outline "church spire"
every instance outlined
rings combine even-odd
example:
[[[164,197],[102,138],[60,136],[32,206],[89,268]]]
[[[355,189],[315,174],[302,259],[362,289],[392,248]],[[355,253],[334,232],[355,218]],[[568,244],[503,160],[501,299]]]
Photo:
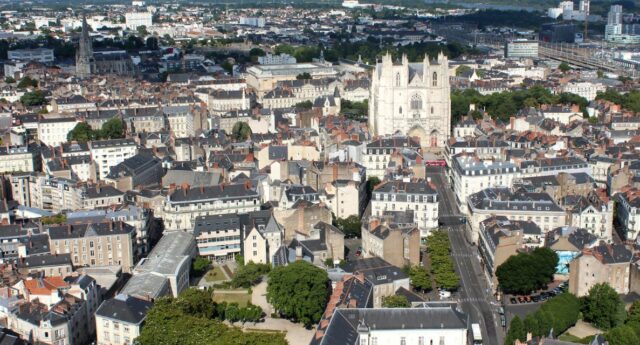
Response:
[[[84,78],[88,77],[91,73],[91,66],[94,60],[93,59],[92,45],[91,40],[89,36],[89,32],[88,25],[86,19],[86,15],[83,14],[82,27],[81,35],[79,41],[79,48],[76,55],[76,73],[79,77]]]

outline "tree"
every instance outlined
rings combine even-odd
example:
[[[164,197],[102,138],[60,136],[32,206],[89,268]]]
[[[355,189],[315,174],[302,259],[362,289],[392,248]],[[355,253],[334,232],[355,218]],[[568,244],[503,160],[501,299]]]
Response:
[[[49,216],[44,217],[40,218],[40,220],[43,225],[60,224],[65,224],[67,219],[66,215],[61,213],[60,214]]]
[[[353,215],[346,218],[339,218],[335,219],[335,223],[334,225],[344,233],[346,237],[361,237],[361,229],[362,225],[361,224],[360,217],[356,216],[357,215]]]
[[[534,336],[538,336],[541,335],[541,331],[540,331],[538,322],[534,315],[535,314],[528,314],[525,318],[523,322],[524,330],[525,328],[525,334],[529,332]]]
[[[536,335],[543,336],[547,336],[551,330],[553,323],[553,316],[547,312],[539,308],[534,315],[537,323],[539,333]]]
[[[283,334],[279,333],[245,332],[235,327],[230,327],[215,319],[185,313],[184,308],[179,307],[178,299],[164,297],[157,300],[148,313],[140,335],[136,340],[142,345],[197,345],[201,344],[216,345],[236,344],[253,345],[283,345],[287,344]],[[209,304],[214,305],[208,300]]]
[[[367,188],[368,194],[371,194],[375,187],[381,183],[381,181],[378,177],[374,176],[370,176],[367,180]]]
[[[300,102],[294,105],[295,108],[303,110],[308,110],[312,109],[313,105],[314,104],[310,101],[309,100],[301,102]]]
[[[229,60],[225,60],[219,65],[228,73],[232,73],[233,71],[233,65]]]
[[[633,345],[640,344],[640,339],[631,327],[624,325],[613,328],[605,335],[605,339],[608,341],[609,345]]]
[[[145,42],[146,49],[151,50],[157,50],[159,47],[158,38],[154,36],[151,36],[146,39],[146,44]]]
[[[629,322],[634,321],[639,321],[640,323],[640,300],[638,300],[633,302],[629,310],[628,315],[627,321]]]
[[[606,283],[601,283],[593,286],[590,290],[584,301],[583,310],[584,319],[592,323],[597,327],[603,329],[611,329],[620,325],[626,320],[626,313],[623,302],[615,290]]]
[[[95,139],[95,133],[91,126],[84,122],[80,122],[67,134],[67,140],[70,141],[86,142]]]
[[[251,136],[252,132],[250,126],[245,122],[240,121],[235,123],[232,129],[232,136],[238,141],[242,141],[246,140]]]
[[[405,296],[399,295],[394,295],[386,297],[383,298],[382,307],[389,308],[407,308],[411,306],[409,302]]]
[[[38,106],[43,105],[46,103],[46,99],[44,94],[41,90],[36,90],[31,92],[26,93],[20,98],[20,102],[25,106]]]
[[[432,285],[431,278],[428,271],[424,268],[420,266],[416,265],[409,268],[409,274],[411,285],[417,290],[425,292],[432,290]]]
[[[201,276],[206,272],[209,267],[211,263],[209,259],[206,258],[201,256],[197,256],[192,263],[192,271],[193,275],[197,276]]]
[[[11,84],[16,82],[16,81],[13,77],[7,76],[9,77],[5,77],[5,83]]]
[[[138,36],[142,37],[146,37],[149,34],[145,25],[140,25],[142,26],[138,26],[136,30],[138,34]]]
[[[455,290],[459,287],[460,279],[456,273],[454,268],[454,264],[450,254],[450,242],[447,233],[443,231],[433,231],[427,238],[428,255],[430,256],[431,270],[437,287],[447,290]]]
[[[558,257],[555,252],[547,248],[536,248],[532,253],[520,253],[517,255],[509,257],[506,261],[497,268],[496,273],[500,287],[505,293],[527,294],[533,291],[544,287],[553,280],[553,276],[555,272],[558,261]]]
[[[296,77],[296,79],[301,80],[308,80],[312,79],[312,76],[307,72],[303,72],[305,73],[298,74]]]
[[[178,307],[184,314],[202,317],[205,318],[209,318],[213,317],[215,309],[212,300],[212,296],[210,291],[197,289],[198,288],[188,288],[181,293],[178,299],[175,300],[176,307]]]
[[[540,309],[549,316],[549,320],[551,320],[554,335],[558,335],[561,334],[576,323],[580,314],[580,300],[572,294],[568,293],[565,293],[554,297],[545,302]]]
[[[100,131],[100,137],[104,139],[113,139],[124,138],[124,126],[123,122],[120,118],[114,117],[103,124],[103,125]]]
[[[526,340],[526,333],[523,322],[521,321],[520,317],[516,315],[511,321],[505,340],[505,345],[513,345],[516,340],[522,341]]]
[[[269,275],[269,284],[267,288],[267,299],[278,312],[282,316],[297,322],[301,322],[308,326],[318,322],[324,311],[330,291],[327,272],[305,261],[297,261],[287,266],[278,267],[271,271]]]
[[[565,73],[570,70],[571,70],[571,67],[565,62],[563,62],[558,65],[558,69],[562,72]]]
[[[21,79],[17,86],[20,89],[25,89],[29,87],[38,87],[38,81],[30,78],[29,77],[25,77]]]
[[[246,263],[248,264],[239,266],[235,274],[230,283],[233,288],[248,288],[259,283],[262,280],[262,276],[266,274],[270,271],[270,266],[267,264],[257,264],[253,262]]]
[[[455,73],[456,76],[461,76],[466,73],[472,70],[469,66],[464,65],[460,65],[460,66],[456,68]]]

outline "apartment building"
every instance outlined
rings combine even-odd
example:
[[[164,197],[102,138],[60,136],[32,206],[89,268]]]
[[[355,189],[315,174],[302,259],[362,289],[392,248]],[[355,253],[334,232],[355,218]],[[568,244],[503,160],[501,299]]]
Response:
[[[121,221],[111,222],[76,224],[70,224],[47,226],[44,230],[49,236],[49,245],[53,254],[71,254],[74,266],[104,266],[118,265],[122,266],[124,272],[130,272],[135,264],[135,258],[136,232],[134,227]]]
[[[393,154],[405,150],[412,151],[416,153],[420,153],[420,142],[413,138],[403,137],[389,137],[372,141],[366,145],[365,151],[363,154],[363,162],[362,162],[366,169],[367,178],[374,176],[383,179],[386,173],[386,170]]]
[[[464,205],[469,195],[476,193],[486,188],[499,187],[511,187],[515,178],[519,175],[520,170],[516,164],[510,161],[494,160],[481,160],[478,156],[464,155],[460,155],[452,158],[451,178],[455,196],[459,205]],[[467,211],[462,208],[463,212]]]
[[[36,146],[34,145],[12,146],[6,146],[0,147],[0,173],[27,172],[38,171],[40,168],[40,161]]]
[[[242,215],[240,217],[242,226],[243,246],[243,254],[245,262],[264,263],[272,263],[276,251],[282,246],[284,238],[284,228],[276,221],[275,217],[270,210],[261,210]]]
[[[579,157],[559,157],[555,158],[546,158],[535,160],[529,160],[521,162],[520,167],[521,174],[520,177],[526,177],[547,176],[556,175],[561,172],[573,174],[580,173],[591,174],[591,169],[588,163]]]
[[[163,112],[166,117],[171,131],[176,138],[183,138],[195,136],[194,115],[190,106],[170,106],[163,108]]]
[[[97,345],[131,345],[136,338],[140,335],[142,326],[153,303],[149,301],[123,294],[119,294],[114,298],[104,301],[97,310],[95,314],[96,326]]]
[[[167,230],[192,230],[194,225],[195,218],[199,216],[205,216],[223,214],[231,214],[246,213],[259,210],[260,206],[260,196],[256,189],[248,182],[243,184],[234,184],[209,186],[197,188],[192,188],[187,184],[182,185],[180,188],[171,190],[165,201],[163,210],[165,226]]]
[[[199,255],[206,257],[214,262],[223,263],[227,261],[235,261],[235,255],[242,253],[242,230],[239,216],[236,214],[217,214],[219,215],[202,216],[196,217],[193,232],[197,244]],[[255,243],[253,247],[258,247]]]
[[[362,255],[365,257],[379,257],[395,266],[400,267],[418,265],[420,261],[420,231],[414,224],[403,224],[392,220],[393,216],[389,217],[387,215],[380,217],[371,216],[367,224],[363,225],[362,234]],[[413,223],[413,219],[410,219],[409,222]],[[405,212],[394,212],[397,214]],[[414,211],[405,211],[411,213]]]
[[[67,141],[68,133],[76,126],[78,122],[75,117],[63,117],[59,118],[41,118],[38,122],[38,139],[47,145],[52,146],[57,146]]]
[[[391,211],[413,211],[414,218],[414,222],[420,230],[420,238],[423,239],[427,237],[430,230],[438,227],[438,208],[439,198],[435,186],[428,180],[415,180],[410,182],[398,181],[388,181],[383,183],[375,188],[372,194],[371,203],[371,211],[373,216],[383,216],[384,212]]]
[[[480,223],[479,239],[478,246],[484,269],[492,288],[496,289],[498,285],[497,278],[495,275],[496,269],[510,257],[517,254],[519,250],[524,249],[524,228],[528,226],[536,226],[532,222],[520,221],[510,221],[505,217],[501,216],[488,218]]]
[[[631,262],[633,258],[632,252],[623,244],[601,244],[591,248],[584,248],[581,253],[570,262],[569,267],[569,292],[579,297],[586,296],[591,288],[595,285],[601,283],[607,283],[619,294],[627,294],[629,291],[629,285]]]
[[[514,191],[507,188],[487,188],[477,193],[470,195],[467,202],[470,230],[469,236],[471,241],[476,243],[479,239],[479,224],[486,219],[495,216],[503,216],[512,221],[533,221],[538,225],[544,234],[555,228],[566,225],[566,215],[564,210],[558,206],[550,196],[545,193],[531,193],[521,189]]]
[[[137,144],[131,139],[113,139],[109,140],[99,140],[90,142],[89,145],[92,158],[97,165],[97,179],[103,179],[110,173],[110,168],[115,166],[127,159],[137,154]]]
[[[593,191],[586,196],[568,196],[563,199],[563,205],[567,210],[567,225],[579,228],[583,228],[595,235],[600,239],[605,241],[611,243],[612,239],[614,208],[614,201],[607,196],[605,190],[599,190],[600,193]]]
[[[339,343],[346,345],[408,344],[431,345],[466,345],[469,341],[469,318],[457,309],[456,303],[435,303],[431,302],[415,308],[337,308],[327,327],[324,331],[318,331],[312,340],[310,345],[326,345]]]
[[[618,222],[623,226],[621,227],[623,239],[628,239],[635,240],[640,230],[640,191],[636,188],[625,187],[621,192],[614,194],[615,205],[616,209],[616,215]]]

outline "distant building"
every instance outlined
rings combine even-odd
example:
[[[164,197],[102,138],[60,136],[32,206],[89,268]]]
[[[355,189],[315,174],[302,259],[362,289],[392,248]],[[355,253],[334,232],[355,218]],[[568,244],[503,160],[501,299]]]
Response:
[[[395,266],[378,257],[372,257],[353,261],[349,261],[342,266],[343,271],[350,274],[361,275],[369,282],[373,285],[373,308],[380,308],[385,297],[395,295],[398,290],[402,288],[410,290],[410,278],[403,272],[401,268]]]
[[[510,58],[538,58],[538,41],[520,40],[514,40],[509,42],[505,43],[505,57]]]
[[[43,63],[51,63],[55,60],[54,53],[53,49],[43,48],[35,48],[33,49],[22,49],[12,50],[8,51],[8,59],[12,61],[35,61]]]
[[[276,55],[270,54],[272,53],[268,53],[264,56],[258,57],[258,63],[262,65],[272,65],[289,64],[293,64],[297,63],[296,58],[288,54],[283,53]]]
[[[264,27],[266,22],[264,17],[240,17],[239,22],[240,25],[244,25],[262,28],[263,27]]]
[[[149,12],[126,12],[125,17],[126,27],[131,30],[136,30],[140,27],[144,26],[148,29],[153,25],[152,18],[153,18],[153,14]]]
[[[539,37],[540,41],[555,43],[573,43],[575,39],[575,34],[577,30],[575,24],[569,23],[550,23],[546,24],[542,24]]]

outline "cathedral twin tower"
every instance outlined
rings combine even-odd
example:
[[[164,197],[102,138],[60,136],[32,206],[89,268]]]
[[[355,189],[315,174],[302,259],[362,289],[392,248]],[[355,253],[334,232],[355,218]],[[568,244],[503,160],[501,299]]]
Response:
[[[410,63],[405,54],[400,62],[393,62],[391,57],[388,53],[376,64],[372,77],[369,110],[369,127],[373,135],[390,135],[398,133],[405,134],[411,137],[418,137],[422,147],[444,147],[450,131],[451,122],[450,91],[448,61],[447,57],[440,53],[436,60],[430,61],[427,55],[421,63]]]

